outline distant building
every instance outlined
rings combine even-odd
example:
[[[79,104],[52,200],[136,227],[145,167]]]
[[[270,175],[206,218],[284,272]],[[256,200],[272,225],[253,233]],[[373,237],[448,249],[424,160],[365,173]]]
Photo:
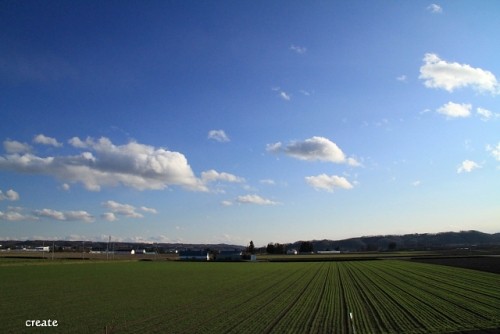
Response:
[[[342,252],[335,250],[330,250],[326,251],[317,251],[317,254],[339,254]]]
[[[299,252],[295,249],[290,249],[289,251],[288,249],[286,254],[289,255],[297,255],[298,253]]]
[[[182,260],[201,261],[209,261],[210,259],[210,255],[208,251],[181,251],[179,255],[179,259]]]
[[[48,246],[42,246],[38,247],[35,247],[35,251],[44,252],[48,252],[50,251],[50,247]]]
[[[220,252],[215,258],[216,261],[241,261],[242,259],[242,251],[220,251]]]

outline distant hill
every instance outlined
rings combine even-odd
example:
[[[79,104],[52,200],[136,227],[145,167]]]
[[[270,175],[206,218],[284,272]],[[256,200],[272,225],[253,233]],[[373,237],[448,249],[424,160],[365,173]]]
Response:
[[[322,250],[361,251],[411,250],[442,249],[480,247],[485,247],[500,246],[500,233],[491,234],[470,230],[472,231],[449,232],[445,232],[433,234],[428,233],[422,234],[391,235],[371,236],[366,236],[341,240],[316,240],[310,241],[313,245],[315,251]],[[287,247],[299,249],[302,241],[298,241]]]
[[[429,250],[463,248],[479,248],[500,247],[500,233],[491,234],[470,230],[472,231],[451,232],[397,235],[366,236],[339,240],[311,240],[314,251],[326,250],[355,251],[417,250]],[[247,246],[222,244],[194,244],[172,243],[147,243],[113,242],[109,246],[109,250],[144,249],[152,252],[157,251],[164,253],[186,250],[244,250]],[[0,241],[0,249],[21,249],[55,245],[56,251],[74,251],[81,252],[85,246],[85,251],[105,251],[108,246],[107,242],[76,241],[28,240],[24,241],[16,240]],[[285,249],[299,249],[303,241],[297,241],[290,244],[283,245]],[[265,252],[265,247],[259,249]]]
[[[81,252],[84,248],[86,252],[88,251],[105,251],[109,248],[110,251],[115,250],[136,250],[143,249],[149,252],[154,252],[167,253],[186,250],[236,250],[244,250],[244,246],[224,244],[201,244],[167,243],[144,243],[122,242],[115,242],[111,241],[110,245],[106,242],[78,241],[56,240],[57,241],[39,240],[27,240],[23,241],[17,240],[8,240],[4,241],[0,241],[0,249],[20,250],[24,248],[31,249],[42,246],[50,246],[54,245],[56,251],[68,251]]]

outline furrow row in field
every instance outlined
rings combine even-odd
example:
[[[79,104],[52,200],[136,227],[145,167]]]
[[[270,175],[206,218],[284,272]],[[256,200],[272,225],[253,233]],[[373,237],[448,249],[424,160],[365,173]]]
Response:
[[[291,312],[294,307],[304,295],[314,291],[316,283],[320,282],[322,267],[318,265],[317,270],[309,272],[307,279],[302,280],[301,284],[296,286],[295,287],[294,291],[287,291],[288,297],[282,305],[284,306],[280,311],[268,324],[262,332],[263,333],[281,333],[285,331],[294,332],[293,327],[290,322],[293,318],[295,312]]]
[[[278,286],[284,284],[294,276],[284,276],[280,270],[274,270],[265,273],[269,275],[265,280],[249,275],[245,277],[228,277],[220,282],[213,282],[217,288],[212,290],[200,281],[200,285],[204,287],[194,298],[188,299],[180,297],[176,306],[167,309],[144,318],[138,319],[131,323],[118,327],[120,331],[125,330],[128,332],[141,332],[144,330],[155,330],[169,323],[168,332],[173,333],[188,331],[193,328],[198,328],[221,313],[220,308],[227,310],[236,310],[241,305],[250,299],[266,296]],[[194,320],[191,314],[196,314],[198,315]]]
[[[345,275],[344,269],[342,268],[340,263],[335,265],[336,273],[337,288],[339,291],[339,304],[338,302],[336,310],[338,314],[336,321],[334,324],[334,333],[351,333],[355,332],[352,321],[350,317],[350,313],[358,307],[356,300],[353,296],[354,290],[349,289],[350,283],[348,279]]]
[[[282,284],[274,286],[264,293],[260,295],[260,301],[254,298],[250,298],[240,305],[241,309],[222,310],[221,312],[227,315],[226,322],[221,323],[221,328],[210,328],[211,332],[218,333],[222,332],[245,333],[264,332],[267,324],[278,318],[282,310],[286,308],[292,298],[300,292],[314,273],[303,267],[295,273],[283,272],[283,276],[288,277]],[[261,280],[266,280],[266,277],[262,277]],[[255,319],[260,319],[256,323]],[[248,317],[251,313],[252,317]]]
[[[405,332],[426,333],[430,331],[434,328],[441,325],[442,319],[435,319],[433,311],[428,308],[428,303],[420,298],[416,297],[413,293],[409,292],[408,287],[397,280],[392,280],[383,269],[383,265],[374,267],[369,264],[360,264],[355,268],[357,273],[365,282],[365,289],[372,291],[376,295],[375,300],[376,308],[375,312],[384,312],[389,317],[396,318],[396,328],[392,328],[392,332]]]
[[[284,332],[293,333],[315,333],[318,331],[311,327],[320,306],[328,277],[328,266],[324,264],[320,264],[318,267],[318,271],[312,276],[307,284],[287,307],[284,311],[283,317],[281,319],[276,325],[272,332],[280,333]]]
[[[500,275],[484,273],[480,273],[480,275],[476,272],[471,270],[461,269],[459,271],[462,275],[457,274],[456,268],[452,268],[430,265],[421,264],[422,267],[411,267],[410,272],[415,273],[421,276],[442,284],[459,291],[463,290],[476,295],[482,295],[495,298],[500,300],[500,289],[492,289],[492,287],[500,286]],[[491,279],[487,280],[484,279],[485,275],[489,275]],[[463,275],[465,271],[467,275]],[[430,268],[425,267],[430,266]]]
[[[466,290],[462,287],[458,288],[448,284],[440,279],[441,276],[434,277],[415,271],[405,270],[406,276],[401,279],[420,289],[421,291],[433,296],[433,305],[442,304],[447,310],[447,314],[453,317],[456,323],[462,326],[469,326],[473,328],[476,326],[482,327],[491,322],[498,314],[498,309],[500,306],[500,299],[470,290]],[[395,268],[395,271],[402,274],[402,269]],[[492,286],[491,289],[497,289]]]
[[[245,301],[238,310],[232,310],[227,312],[228,318],[218,326],[212,328],[213,332],[222,333],[220,332],[231,333],[252,333],[264,331],[266,324],[272,322],[289,302],[291,298],[300,291],[313,274],[311,271],[302,268],[302,270],[294,275],[290,275],[290,279],[287,281],[287,285],[273,287],[272,291],[268,291],[266,294],[262,294],[259,301],[253,298]],[[260,319],[256,324],[255,319]],[[289,275],[288,271],[285,276]]]
[[[346,264],[346,271],[350,273],[350,277],[355,286],[355,293],[358,297],[358,301],[365,307],[365,312],[354,313],[353,324],[358,328],[360,333],[399,333],[413,331],[420,332],[421,322],[414,314],[413,309],[414,305],[408,302],[392,290],[388,289],[387,282],[373,280],[371,275],[368,274],[360,268],[360,264]]]
[[[439,328],[442,330],[456,330],[460,328],[474,328],[484,326],[491,323],[491,318],[488,319],[482,315],[478,316],[476,303],[466,303],[463,299],[456,297],[456,293],[447,289],[445,284],[441,285],[435,285],[435,282],[431,279],[423,277],[416,272],[412,272],[405,266],[401,267],[396,263],[388,264],[385,268],[385,272],[382,276],[386,282],[386,289],[393,287],[401,289],[401,293],[407,294],[406,298],[411,298],[415,301],[415,313],[420,314],[427,313],[426,319],[428,319],[427,323],[438,320],[438,323],[430,327],[429,330]],[[377,268],[378,271],[383,268]]]

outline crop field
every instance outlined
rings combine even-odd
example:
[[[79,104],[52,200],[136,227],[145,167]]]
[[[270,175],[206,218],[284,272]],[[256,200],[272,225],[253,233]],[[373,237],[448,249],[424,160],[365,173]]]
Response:
[[[445,333],[500,328],[500,275],[472,270],[398,260],[280,263],[206,263],[167,261],[109,262],[46,262],[42,264],[9,260],[3,263],[0,258],[0,324],[2,333],[355,333]],[[57,320],[58,327],[25,327],[26,320]]]

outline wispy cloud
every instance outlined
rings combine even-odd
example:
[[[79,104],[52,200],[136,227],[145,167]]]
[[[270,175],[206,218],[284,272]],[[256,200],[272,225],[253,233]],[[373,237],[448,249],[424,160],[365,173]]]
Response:
[[[307,48],[302,46],[294,45],[292,44],[289,49],[298,54],[305,54],[307,52]]]
[[[450,102],[449,102],[444,105],[436,110],[438,113],[446,116],[449,118],[465,118],[470,116],[471,114],[472,105],[470,104],[461,104]]]
[[[353,186],[346,178],[335,175],[320,174],[316,176],[311,176],[305,177],[305,182],[317,190],[325,190],[329,192],[333,192],[335,188],[348,189],[352,189]]]
[[[208,139],[211,139],[220,142],[229,142],[230,140],[224,130],[210,130],[208,134]]]
[[[427,7],[427,10],[434,14],[439,14],[443,12],[443,10],[441,6],[433,3]]]
[[[247,194],[249,195],[238,196],[236,200],[238,203],[245,204],[266,205],[276,205],[280,203],[273,201],[269,199],[267,199],[255,194]]]
[[[495,113],[489,110],[479,107],[476,110],[477,114],[481,119],[483,121],[488,121],[493,119],[500,118],[500,114],[499,113]]]
[[[240,183],[245,182],[245,179],[229,173],[221,172],[217,172],[217,171],[212,169],[212,170],[205,171],[201,173],[201,179],[204,184],[209,183],[217,181],[221,181],[235,183]]]
[[[272,87],[271,90],[275,92],[278,92],[278,96],[282,99],[286,101],[290,101],[291,99],[291,95],[283,90],[278,86],[274,87]]]
[[[490,152],[491,156],[495,158],[498,161],[500,161],[500,142],[495,146],[487,145],[486,148],[487,151]]]
[[[401,75],[397,77],[396,80],[401,82],[405,82],[405,84],[408,80],[407,76],[405,75]]]
[[[475,162],[471,160],[464,160],[459,166],[457,169],[457,173],[467,172],[468,173],[472,172],[474,169],[481,168],[481,166]]]
[[[457,88],[470,87],[479,92],[488,92],[492,94],[500,94],[499,85],[494,74],[489,71],[478,68],[474,68],[467,64],[461,64],[454,62],[450,62],[440,59],[438,55],[432,53],[428,53],[423,58],[424,64],[420,69],[420,79],[424,80],[424,85],[429,88],[440,88],[452,93]]]
[[[314,136],[314,137],[301,141],[294,141],[284,146],[281,142],[279,142],[272,144],[268,144],[266,150],[272,153],[283,153],[289,156],[300,160],[315,161],[326,161],[336,163],[345,163],[353,166],[357,166],[360,164],[353,158],[347,158],[343,152],[335,143],[324,137]]]
[[[156,209],[143,206],[141,206],[140,209],[141,210],[147,213],[153,214],[157,214],[159,212]]]
[[[412,186],[416,187],[420,186],[422,182],[419,180],[415,180],[417,181],[412,182]]]
[[[109,200],[107,201],[102,203],[102,206],[111,211],[111,212],[114,216],[118,215],[123,216],[129,218],[143,218],[144,216],[136,211],[136,207],[133,206],[129,204],[124,204],[116,202],[116,201]]]
[[[259,181],[259,183],[269,185],[274,185],[277,183],[274,180],[270,179],[263,179]]]
[[[291,96],[285,92],[283,91],[282,90],[279,94],[280,97],[284,100],[289,101],[291,100]]]

